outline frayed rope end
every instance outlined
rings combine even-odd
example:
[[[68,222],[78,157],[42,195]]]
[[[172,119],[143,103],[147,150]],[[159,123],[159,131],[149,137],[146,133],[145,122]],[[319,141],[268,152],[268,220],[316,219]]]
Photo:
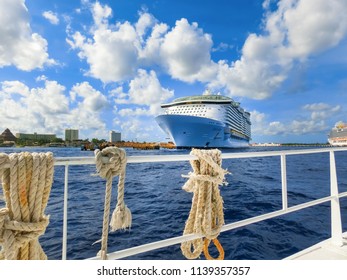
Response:
[[[119,206],[117,206],[112,215],[111,221],[110,224],[111,230],[109,231],[113,232],[119,229],[123,229],[130,228],[132,223],[132,215],[130,210],[125,204],[123,207]]]

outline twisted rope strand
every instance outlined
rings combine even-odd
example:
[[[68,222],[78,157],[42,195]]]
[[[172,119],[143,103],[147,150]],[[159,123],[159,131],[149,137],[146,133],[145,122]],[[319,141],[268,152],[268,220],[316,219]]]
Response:
[[[13,154],[8,155],[4,154],[0,154],[0,174],[2,177],[2,185],[7,208],[0,209],[0,244],[3,248],[0,252],[0,259],[6,259],[10,260],[19,259],[48,259],[37,239],[44,233],[49,221],[49,216],[44,215],[44,211],[48,201],[49,195],[53,180],[54,166],[54,162],[52,153],[31,154],[26,152],[25,153]],[[10,168],[4,168],[9,164]]]
[[[184,235],[192,233],[205,236],[205,239],[212,240],[219,250],[220,256],[216,259],[224,258],[224,252],[217,239],[216,239],[220,233],[221,228],[224,223],[223,202],[218,185],[226,185],[225,176],[228,172],[221,167],[221,152],[218,150],[201,150],[193,149],[191,155],[196,155],[199,159],[190,161],[194,172],[182,176],[190,179],[184,184],[183,189],[189,192],[193,192],[192,204],[190,213],[185,226]],[[190,259],[197,259],[203,250],[207,259],[213,259],[208,253],[207,248],[210,242],[204,242],[203,238],[199,238],[192,241],[186,241],[181,244],[181,248],[183,255]]]
[[[124,149],[120,149],[116,147],[107,147],[101,151],[97,150],[95,151],[96,167],[98,175],[106,180],[105,201],[104,205],[103,224],[101,244],[101,248],[98,254],[99,254],[102,259],[107,259],[107,248],[109,224],[112,232],[118,229],[123,229],[131,227],[131,221],[132,217],[129,209],[124,202],[124,190],[126,167],[126,154]],[[112,215],[111,222],[109,222],[110,208],[110,204],[112,192],[112,181],[114,176],[119,176],[118,183],[117,205]],[[102,157],[108,157],[108,161],[104,162]]]

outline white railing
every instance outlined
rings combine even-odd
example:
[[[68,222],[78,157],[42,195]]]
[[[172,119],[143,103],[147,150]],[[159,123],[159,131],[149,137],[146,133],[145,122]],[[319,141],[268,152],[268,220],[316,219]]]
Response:
[[[347,197],[347,192],[339,193],[337,179],[335,157],[335,152],[343,151],[347,151],[347,148],[325,148],[323,149],[289,150],[262,152],[228,153],[221,154],[223,159],[251,158],[260,157],[269,157],[278,156],[281,160],[282,207],[283,209],[228,224],[222,227],[222,232],[227,231],[269,219],[323,203],[331,201],[331,233],[332,241],[335,245],[339,246],[343,244],[341,215],[340,210],[340,198]],[[290,207],[288,207],[286,160],[286,156],[291,155],[313,154],[316,153],[329,153],[330,157],[330,196],[328,196]],[[55,159],[55,165],[65,166],[64,204],[63,225],[62,259],[66,260],[67,246],[67,232],[68,186],[68,173],[70,165],[80,165],[95,164],[95,157],[79,157],[67,158],[61,157]],[[181,236],[130,248],[124,250],[108,253],[108,259],[118,259],[177,244],[200,237],[199,235],[189,234],[190,235]],[[127,159],[128,164],[181,161],[186,161],[197,158],[190,155],[152,155],[148,156],[129,156]],[[97,256],[90,259],[100,259]]]

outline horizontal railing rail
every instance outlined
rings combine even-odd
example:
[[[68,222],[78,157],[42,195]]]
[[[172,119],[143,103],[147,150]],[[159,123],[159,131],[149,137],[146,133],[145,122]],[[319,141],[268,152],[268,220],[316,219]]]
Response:
[[[259,157],[266,157],[286,155],[312,154],[317,153],[321,153],[333,151],[347,151],[347,148],[325,148],[321,149],[314,149],[292,150],[270,151],[253,152],[231,153],[222,153],[222,159],[250,158]],[[197,159],[195,156],[187,154],[183,155],[159,155],[137,156],[128,156],[127,163],[147,163],[164,162],[187,161]],[[55,157],[55,165],[72,165],[91,164],[95,164],[95,157],[73,157],[69,158],[63,157]]]

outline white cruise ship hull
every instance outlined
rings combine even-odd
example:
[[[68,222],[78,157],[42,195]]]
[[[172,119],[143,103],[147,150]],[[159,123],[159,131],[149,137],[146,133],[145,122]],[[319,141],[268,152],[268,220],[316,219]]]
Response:
[[[347,139],[328,139],[328,141],[330,145],[340,147],[347,146]]]
[[[156,116],[156,120],[158,124],[169,136],[178,148],[229,148],[248,147],[250,142],[246,139],[232,135],[229,128],[225,123],[212,119],[194,116],[167,114]]]

